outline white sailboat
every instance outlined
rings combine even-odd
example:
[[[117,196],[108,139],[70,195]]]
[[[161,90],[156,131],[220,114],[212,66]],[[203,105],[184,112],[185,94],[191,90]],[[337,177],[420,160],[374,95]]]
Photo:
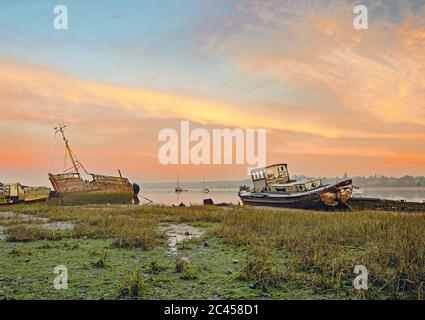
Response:
[[[179,177],[179,171],[177,171],[177,184],[175,189],[175,193],[178,193],[179,194],[183,192],[184,191],[180,184]]]
[[[202,190],[203,193],[206,194],[210,192],[209,188],[207,188],[206,183],[205,176],[204,178],[204,188]]]

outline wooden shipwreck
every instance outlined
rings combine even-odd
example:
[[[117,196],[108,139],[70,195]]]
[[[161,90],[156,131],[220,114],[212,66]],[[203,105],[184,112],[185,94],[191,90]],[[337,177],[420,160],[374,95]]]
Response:
[[[99,203],[126,204],[132,203],[133,198],[137,203],[137,195],[139,191],[139,186],[131,183],[128,178],[122,177],[121,173],[118,169],[119,176],[111,176],[89,173],[76,157],[70,147],[64,132],[65,124],[55,128],[56,134],[60,133],[65,144],[65,164],[68,157],[72,165],[69,169],[64,169],[63,173],[57,174],[53,174],[49,173],[49,179],[55,191],[63,203],[70,204],[95,204]],[[86,175],[92,178],[89,180],[83,180],[80,171],[81,169]]]
[[[352,180],[348,179],[340,181],[334,184],[324,185],[320,179],[314,179],[301,181],[291,180],[289,174],[286,164],[276,164],[264,168],[252,169],[251,174],[253,185],[253,190],[249,187],[241,187],[238,195],[244,204],[259,206],[269,206],[293,208],[306,209],[349,209],[347,202],[350,198],[352,193]]]
[[[51,191],[50,188],[44,187],[33,187],[21,185],[20,183],[5,183],[7,184],[0,183],[0,204],[5,204],[28,203],[33,202],[44,201],[48,199]]]

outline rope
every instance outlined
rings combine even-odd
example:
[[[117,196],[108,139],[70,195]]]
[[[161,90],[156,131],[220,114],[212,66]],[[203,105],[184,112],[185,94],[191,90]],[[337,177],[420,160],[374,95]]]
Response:
[[[146,200],[147,201],[148,201],[147,205],[149,205],[153,203],[153,201],[145,197],[141,196],[138,196]]]
[[[57,150],[58,140],[56,135],[55,134],[55,139],[56,141],[55,146],[53,150],[53,152],[50,158],[51,158],[51,159],[48,172],[50,173],[53,165],[53,163],[55,159]]]
[[[63,168],[63,172],[66,172],[67,162],[67,157],[68,157],[66,148],[65,147],[64,157]]]

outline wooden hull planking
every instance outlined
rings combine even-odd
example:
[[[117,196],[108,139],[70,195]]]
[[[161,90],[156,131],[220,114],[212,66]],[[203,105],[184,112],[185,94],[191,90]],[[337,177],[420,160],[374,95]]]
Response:
[[[95,175],[97,178],[93,181],[85,181],[81,179],[79,175],[74,174],[62,175],[55,175],[49,174],[49,178],[56,192],[61,199],[62,203],[75,205],[86,204],[103,204],[107,203],[116,204],[127,204],[131,203],[133,198],[136,196],[133,189],[133,185],[126,178],[116,177],[108,177]]]
[[[95,191],[77,192],[73,192],[59,193],[59,196],[64,204],[76,205],[93,204],[131,204],[134,197],[134,194],[132,190],[115,191],[109,191],[105,190],[103,191]]]

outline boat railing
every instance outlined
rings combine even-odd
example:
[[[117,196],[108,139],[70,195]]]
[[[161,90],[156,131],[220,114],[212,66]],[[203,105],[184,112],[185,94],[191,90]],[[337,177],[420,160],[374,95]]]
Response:
[[[80,179],[80,174],[78,173],[64,173],[60,174],[56,174],[52,176],[56,179]]]
[[[128,184],[129,182],[130,181],[126,178],[120,177],[110,176],[95,174],[91,174],[92,178],[93,176],[93,181],[97,183],[103,183],[121,185]]]

